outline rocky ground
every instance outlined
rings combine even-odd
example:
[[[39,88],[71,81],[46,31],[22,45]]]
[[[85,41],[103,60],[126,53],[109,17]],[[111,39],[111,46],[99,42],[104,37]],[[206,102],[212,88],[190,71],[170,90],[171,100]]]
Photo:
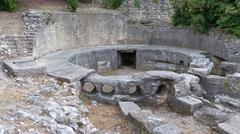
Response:
[[[6,76],[6,70],[2,68],[0,75],[0,133],[20,134],[21,133],[29,134],[54,133],[59,134],[86,133],[123,134],[130,134],[137,133],[137,130],[130,124],[129,124],[119,108],[120,107],[101,104],[88,99],[83,96],[75,89],[70,84],[59,82],[48,76],[21,78],[10,77]],[[184,133],[189,134],[195,133],[198,134],[209,134],[213,133],[211,129],[193,120],[192,116],[183,116],[172,111],[165,106],[156,106],[152,107],[146,107],[146,109],[150,109],[156,116],[164,117],[169,121],[177,125]],[[7,59],[20,56],[11,54],[7,48],[1,50],[1,60]],[[123,69],[123,71],[113,72],[115,74],[129,73],[129,69]]]
[[[1,112],[0,121],[0,132],[17,133],[55,133],[59,134],[86,133],[91,133],[95,132],[100,133],[132,133],[132,128],[128,126],[126,120],[121,116],[121,112],[117,107],[100,104],[94,101],[89,100],[83,97],[78,98],[78,93],[74,92],[68,84],[64,83],[59,83],[53,79],[46,76],[34,78],[13,78],[9,79],[2,75],[1,85],[0,92],[0,114]]]
[[[47,76],[24,78],[15,78],[6,76],[6,70],[1,67],[0,78],[0,133],[6,133],[15,134],[26,133],[30,134],[51,133],[63,134],[82,133],[130,133],[133,131],[131,127],[130,128],[121,114],[120,110],[116,107],[100,104],[94,101],[89,100],[81,95],[78,91],[74,89],[68,84],[59,82],[54,79]],[[2,60],[20,56],[18,55],[12,55],[7,48],[0,51],[1,59]]]

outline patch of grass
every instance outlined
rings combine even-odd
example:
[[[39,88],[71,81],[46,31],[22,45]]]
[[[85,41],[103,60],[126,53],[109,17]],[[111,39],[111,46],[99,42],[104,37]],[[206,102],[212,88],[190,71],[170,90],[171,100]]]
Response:
[[[224,88],[226,89],[230,89],[231,88],[231,84],[227,81],[225,79],[224,84]]]
[[[160,0],[154,0],[152,1],[156,4],[158,4]]]

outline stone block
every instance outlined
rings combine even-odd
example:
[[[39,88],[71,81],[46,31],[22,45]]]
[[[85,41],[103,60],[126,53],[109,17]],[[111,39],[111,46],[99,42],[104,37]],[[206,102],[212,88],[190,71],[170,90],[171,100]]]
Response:
[[[203,123],[204,124],[210,126],[216,126],[218,123],[223,121],[227,119],[228,115],[228,114],[216,108],[206,107],[204,107],[200,109],[195,112],[194,113],[193,115],[195,120],[196,120]]]
[[[166,120],[153,114],[151,111],[143,110],[135,112],[130,112],[127,117],[130,122],[137,128],[140,133],[153,134],[179,134],[183,133],[181,131],[176,125],[166,121]]]
[[[32,57],[26,57],[19,59],[7,60],[3,61],[3,63],[4,67],[8,70],[8,74],[11,75],[19,77],[30,76],[32,76],[43,75],[47,73],[46,68],[45,66],[41,65],[34,61]]]
[[[210,61],[208,60],[210,59],[204,58],[200,58],[198,59],[194,59],[190,64],[191,67],[202,68],[203,68],[207,67]]]
[[[240,92],[239,87],[240,87],[239,83],[240,81],[239,77],[240,78],[238,73],[232,75],[228,75],[225,77],[218,76],[214,75],[211,75],[207,76],[205,81],[204,82],[204,88],[207,92],[208,97],[213,98],[217,95],[226,95],[232,98],[238,99],[240,96]]]
[[[224,134],[240,134],[240,126],[239,128],[240,120],[240,114],[235,114],[237,115],[234,115],[227,120],[223,122],[218,124],[217,129],[219,133]]]
[[[196,75],[202,78],[205,78],[210,74],[213,67],[213,63],[212,62],[208,64],[207,67],[202,68],[190,67],[189,66],[188,73]]]
[[[172,102],[173,106],[172,104],[174,110],[179,113],[186,114],[191,114],[198,109],[203,105],[202,101],[191,96],[185,96],[181,97],[178,97],[173,99]]]
[[[134,112],[140,111],[141,109],[138,105],[133,102],[119,102],[119,106],[121,110],[125,117],[127,117],[129,113]]]

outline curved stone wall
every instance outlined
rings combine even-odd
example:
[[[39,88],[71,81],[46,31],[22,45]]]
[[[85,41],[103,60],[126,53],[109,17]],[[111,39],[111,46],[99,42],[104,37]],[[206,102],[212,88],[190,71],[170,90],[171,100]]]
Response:
[[[33,55],[34,57],[38,57],[42,55],[46,54],[60,50],[83,47],[96,46],[107,44],[113,44],[111,45],[117,44],[117,41],[124,39],[125,35],[126,27],[126,21],[122,14],[112,11],[95,11],[89,11],[87,12],[83,11],[79,13],[60,12],[50,13],[51,14],[48,21],[46,25],[39,30],[41,31],[36,33],[36,45],[34,46]]]
[[[144,26],[128,25],[127,40],[126,38],[125,43],[130,44],[145,44],[145,45],[149,44],[153,45],[170,46],[178,47],[195,49],[198,50],[202,50],[208,52],[213,55],[223,59],[231,61],[240,62],[240,56],[239,52],[240,48],[239,40],[222,33],[213,31],[208,34],[203,34],[197,33],[193,31],[190,29],[178,27],[168,26],[153,27],[149,26]]]
[[[198,95],[203,93],[199,84],[199,79],[197,76],[204,78],[210,74],[213,64],[205,56],[203,52],[190,49],[184,49],[172,47],[155,46],[145,45],[121,45],[119,46],[112,46],[76,49],[61,51],[44,56],[36,61],[38,64],[46,66],[48,75],[52,76],[60,80],[71,82],[76,84],[83,91],[82,93],[91,98],[104,102],[112,104],[116,104],[120,101],[153,102],[155,101],[160,103],[167,101],[174,102],[173,105],[176,105],[177,98],[187,96],[191,93]],[[135,61],[136,69],[158,70],[156,71],[149,71],[141,73],[136,73],[132,75],[103,76],[98,74],[97,72],[119,69],[119,57],[121,60],[121,53],[126,54],[132,53],[136,55]],[[185,68],[184,72],[190,74],[180,74],[173,72],[169,66],[180,67]],[[160,71],[168,69],[172,71]],[[130,56],[126,59],[132,58]],[[158,66],[163,65],[165,66]]]
[[[91,48],[84,50],[80,51],[69,58],[69,62],[84,67],[96,70],[97,72],[101,72],[118,69],[121,65],[122,55],[120,54],[127,54],[127,57],[129,59],[133,58],[134,61],[130,61],[135,63],[134,68],[141,70],[169,70],[184,73],[188,72],[196,74],[200,76],[204,77],[211,72],[206,71],[204,75],[200,75],[204,72],[195,69],[198,68],[206,68],[206,70],[211,70],[213,65],[205,56],[201,54],[201,51],[192,51],[187,49],[173,48],[168,47],[146,46],[138,46],[134,45],[128,46],[124,46],[110,47],[105,47]],[[128,54],[133,54],[129,56]]]

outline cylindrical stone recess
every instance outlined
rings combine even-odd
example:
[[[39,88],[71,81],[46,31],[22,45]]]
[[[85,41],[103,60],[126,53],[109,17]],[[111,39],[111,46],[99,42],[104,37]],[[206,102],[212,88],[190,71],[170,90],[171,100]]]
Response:
[[[86,82],[85,84],[84,82],[83,89],[83,90],[89,93],[93,92],[95,89],[95,88],[94,84],[90,82]]]
[[[111,85],[105,84],[104,86],[103,84],[102,91],[105,93],[112,93],[114,89],[113,88]]]
[[[129,88],[128,91],[129,94],[134,94],[137,90],[137,86],[133,86]]]

